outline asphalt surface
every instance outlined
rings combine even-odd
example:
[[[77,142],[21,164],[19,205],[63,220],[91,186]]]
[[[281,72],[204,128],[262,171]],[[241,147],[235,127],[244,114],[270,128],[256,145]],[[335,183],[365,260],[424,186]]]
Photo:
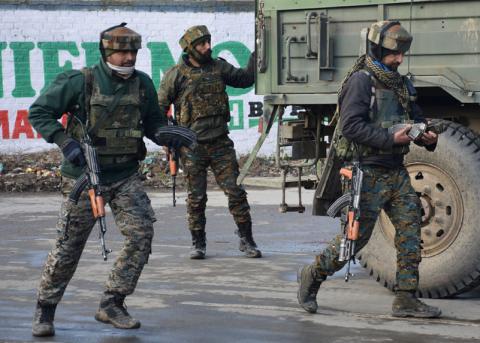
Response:
[[[173,208],[169,193],[149,193],[157,216],[153,252],[133,295],[127,298],[128,311],[143,323],[139,330],[120,330],[95,321],[93,317],[110,267],[122,245],[122,238],[108,213],[107,245],[114,250],[107,262],[102,261],[96,231],[92,234],[76,272],[56,313],[56,336],[51,338],[35,338],[31,336],[31,322],[35,301],[35,295],[43,263],[56,235],[55,225],[60,201],[58,194],[0,194],[0,342],[241,342],[397,342],[401,343],[446,342],[478,342],[480,338],[480,291],[476,290],[453,299],[426,299],[427,303],[441,307],[444,317],[435,320],[395,319],[389,315],[393,294],[374,281],[357,265],[352,266],[355,276],[346,284],[341,271],[323,284],[318,295],[319,311],[314,315],[305,312],[298,306],[296,298],[296,271],[302,264],[311,262],[314,254],[321,250],[338,229],[336,220],[310,216],[311,190],[303,194],[308,210],[303,214],[280,214],[277,209],[281,193],[277,190],[249,190],[249,196],[254,222],[255,239],[265,255],[262,259],[246,259],[239,251],[232,218],[228,213],[224,195],[216,191],[209,192],[207,215],[207,260],[194,261],[189,259],[190,237],[186,227],[185,193],[178,194],[177,207]],[[291,192],[288,197],[293,204],[295,197]]]

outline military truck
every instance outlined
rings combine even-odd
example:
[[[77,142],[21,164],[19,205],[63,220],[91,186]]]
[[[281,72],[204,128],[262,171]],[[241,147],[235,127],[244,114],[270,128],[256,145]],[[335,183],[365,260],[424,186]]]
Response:
[[[480,106],[480,1],[404,0],[389,1],[375,0],[301,0],[256,0],[256,52],[257,56],[256,93],[264,96],[263,123],[262,133],[240,176],[242,181],[261,144],[274,125],[278,125],[276,159],[283,172],[283,188],[290,186],[312,186],[311,180],[305,180],[302,174],[313,168],[316,172],[313,185],[316,189],[313,207],[313,215],[324,215],[330,201],[338,197],[338,190],[332,188],[327,176],[332,167],[327,158],[334,127],[331,123],[337,100],[337,91],[346,73],[366,47],[366,30],[373,22],[381,20],[399,20],[415,39],[399,71],[409,76],[418,91],[418,102],[424,112],[425,117],[443,121],[449,127],[440,137],[436,150],[433,154],[413,145],[411,151],[406,157],[406,164],[412,183],[422,202],[422,259],[420,270],[419,296],[437,298],[454,296],[480,285],[480,191]],[[391,289],[395,279],[396,255],[393,243],[394,229],[387,216],[382,212],[369,243],[357,256],[361,263],[378,282]],[[300,200],[298,206],[287,206],[284,195],[280,209],[284,212],[305,210]],[[297,182],[288,181],[287,177],[294,170]]]

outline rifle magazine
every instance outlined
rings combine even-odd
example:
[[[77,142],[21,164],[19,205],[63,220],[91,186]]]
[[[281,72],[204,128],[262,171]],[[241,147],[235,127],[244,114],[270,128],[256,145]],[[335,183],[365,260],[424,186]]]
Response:
[[[351,194],[349,193],[345,193],[339,198],[328,208],[327,212],[328,216],[332,217],[333,218],[338,217],[340,214],[341,209],[342,209],[349,205],[351,201]]]

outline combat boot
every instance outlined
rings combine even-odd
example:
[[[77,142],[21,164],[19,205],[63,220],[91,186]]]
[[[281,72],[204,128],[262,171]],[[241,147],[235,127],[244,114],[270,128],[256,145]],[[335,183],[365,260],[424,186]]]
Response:
[[[140,327],[141,323],[137,320],[131,317],[126,308],[124,304],[125,296],[115,293],[106,293],[102,296],[99,307],[95,315],[95,320],[105,323],[111,323],[114,327],[122,329],[136,329]]]
[[[397,291],[392,305],[392,317],[405,317],[428,318],[436,318],[441,315],[441,311],[438,307],[430,306],[417,299],[413,292],[403,291]]]
[[[53,324],[56,307],[56,304],[53,305],[41,304],[37,301],[36,309],[34,315],[32,326],[32,335],[34,336],[41,337],[54,336],[55,334],[54,324]]]
[[[204,230],[193,230],[191,231],[192,239],[192,246],[190,254],[190,259],[205,259],[206,251],[206,234]]]
[[[239,250],[245,253],[245,256],[251,258],[258,258],[262,257],[262,253],[258,248],[253,238],[252,231],[252,224],[249,220],[249,222],[241,223],[237,224],[238,228],[237,234],[240,238],[239,245]]]
[[[299,285],[297,296],[298,301],[301,307],[310,313],[316,313],[318,308],[316,297],[321,284],[324,278],[318,276],[318,274],[313,265],[307,265],[298,270],[297,277],[297,281]]]

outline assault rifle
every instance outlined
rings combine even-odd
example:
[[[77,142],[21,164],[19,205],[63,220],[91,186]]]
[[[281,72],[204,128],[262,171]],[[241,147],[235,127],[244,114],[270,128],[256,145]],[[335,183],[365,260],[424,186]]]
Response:
[[[176,205],[176,179],[178,168],[178,160],[179,158],[176,149],[172,148],[168,148],[167,151],[167,156],[169,165],[169,169],[172,180],[172,199],[173,207],[177,206]]]
[[[113,251],[106,248],[105,241],[106,228],[105,211],[105,202],[102,193],[100,181],[100,171],[96,149],[93,147],[91,139],[84,129],[84,137],[81,143],[86,162],[86,169],[84,174],[78,178],[72,190],[69,195],[69,201],[73,204],[77,204],[79,198],[83,190],[88,186],[88,193],[94,218],[99,222],[99,239],[101,244],[103,260],[107,261],[107,255]]]
[[[389,128],[388,131],[391,135],[403,129],[409,125],[411,125],[411,129],[410,129],[407,134],[414,142],[418,139],[426,132],[430,131],[439,134],[443,133],[447,129],[448,125],[442,120],[436,120],[438,121],[429,122],[428,124],[423,122],[410,124],[403,123],[401,124],[396,124]]]
[[[341,262],[343,261],[347,261],[347,268],[345,276],[345,282],[348,282],[349,278],[352,274],[350,272],[350,263],[352,259],[355,264],[355,245],[359,237],[360,215],[360,197],[363,179],[363,172],[360,167],[360,163],[356,160],[350,168],[340,168],[340,174],[345,180],[349,180],[349,191],[336,200],[327,211],[327,214],[332,217],[338,216],[344,208],[347,208],[346,216],[343,220],[343,236],[341,240],[338,260]]]

